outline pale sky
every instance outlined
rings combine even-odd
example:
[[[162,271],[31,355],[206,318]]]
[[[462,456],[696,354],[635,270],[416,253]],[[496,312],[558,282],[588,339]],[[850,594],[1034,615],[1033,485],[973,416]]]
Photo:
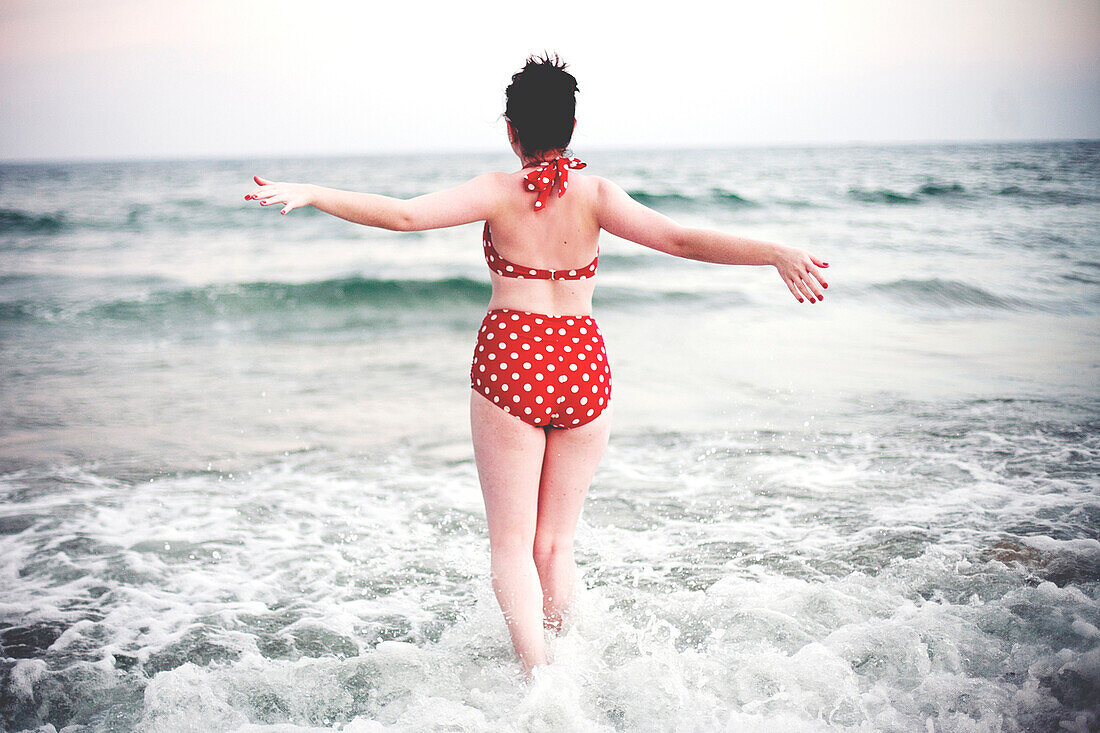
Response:
[[[216,157],[440,151],[507,151],[502,120],[504,86],[531,52],[558,51],[579,79],[578,124],[572,148],[721,146],[904,141],[1100,138],[1100,0],[857,0],[744,2],[516,0],[485,2],[283,0],[2,0],[0,15],[0,160],[77,158]]]

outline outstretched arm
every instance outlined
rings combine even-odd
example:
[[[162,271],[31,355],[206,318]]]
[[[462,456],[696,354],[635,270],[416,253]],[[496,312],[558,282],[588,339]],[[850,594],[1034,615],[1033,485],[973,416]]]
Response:
[[[254,177],[257,188],[244,197],[249,200],[258,200],[262,207],[277,203],[285,204],[280,213],[285,214],[296,208],[309,205],[325,212],[355,223],[398,231],[415,231],[448,227],[491,218],[498,201],[506,173],[487,173],[449,190],[427,194],[406,200],[375,194],[347,191],[306,184],[269,181],[258,176]]]
[[[820,288],[828,288],[819,268],[829,264],[802,250],[774,243],[740,237],[712,230],[683,227],[668,217],[635,201],[619,186],[606,179],[596,177],[599,190],[597,212],[600,227],[614,235],[675,256],[720,264],[751,265],[770,265],[775,267],[793,295],[802,303],[804,294],[812,303],[824,298]]]

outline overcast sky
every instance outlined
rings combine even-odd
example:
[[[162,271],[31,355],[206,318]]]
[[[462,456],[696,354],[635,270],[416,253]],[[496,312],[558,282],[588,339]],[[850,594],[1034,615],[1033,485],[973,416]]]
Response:
[[[2,0],[0,15],[0,159],[109,158],[506,150],[502,121],[503,89],[529,52],[559,51],[579,80],[578,125],[572,148],[709,146],[872,141],[1100,138],[1100,0],[854,0],[753,2],[512,0],[505,2],[349,2],[285,0]]]

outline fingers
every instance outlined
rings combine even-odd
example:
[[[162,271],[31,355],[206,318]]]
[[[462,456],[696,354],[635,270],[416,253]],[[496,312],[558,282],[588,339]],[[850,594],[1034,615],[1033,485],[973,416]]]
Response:
[[[808,274],[803,274],[801,279],[804,285],[809,288],[817,300],[823,300],[823,294],[817,283],[808,276]]]
[[[297,199],[283,195],[274,195],[269,198],[259,202],[261,206],[267,206],[282,203],[284,206],[280,213],[286,215],[288,212],[306,205],[305,201],[301,199]]]
[[[273,184],[268,184],[245,195],[245,200],[257,200],[262,202],[264,199],[268,199],[275,196],[283,196],[288,195],[286,191],[278,188]]]
[[[795,279],[795,283],[799,290],[809,299],[811,303],[815,303],[816,299],[813,294],[810,290],[805,282],[799,278]]]
[[[828,288],[828,285],[823,276],[818,269],[814,265],[810,265],[807,269],[809,273],[813,275],[817,280],[824,288]]]
[[[823,288],[829,287],[818,267],[827,267],[828,263],[804,251],[791,248],[785,248],[783,255],[775,265],[788,288],[800,303],[804,301],[804,297],[812,303],[824,300]]]
[[[307,204],[304,200],[296,199],[292,199],[288,201],[280,213],[284,215],[296,208],[299,208]]]
[[[285,205],[280,213],[284,215],[295,209],[307,205],[308,201],[300,197],[295,197],[292,192],[276,188],[274,184],[254,175],[255,180],[260,183],[261,187],[245,195],[245,200],[257,200],[262,207],[281,203]]]
[[[250,200],[263,198],[263,187],[273,185],[275,182],[263,178],[254,174],[253,179],[260,188],[255,189],[244,196],[245,200]]]
[[[784,278],[784,281],[788,287],[790,291],[799,302],[804,302],[804,300],[795,287],[792,279],[788,278]]]
[[[246,195],[246,199],[256,200],[263,206],[278,203],[285,203],[292,193],[283,188],[270,184],[266,185]]]

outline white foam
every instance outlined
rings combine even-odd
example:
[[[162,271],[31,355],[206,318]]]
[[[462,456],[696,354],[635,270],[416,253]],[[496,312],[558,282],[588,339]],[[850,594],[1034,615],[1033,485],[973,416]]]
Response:
[[[937,443],[915,443],[900,434],[780,435],[710,434],[664,441],[643,435],[611,445],[577,529],[578,588],[561,635],[548,634],[549,667],[536,669],[532,685],[524,683],[488,579],[488,546],[475,470],[469,460],[411,445],[368,456],[309,450],[228,475],[210,471],[129,483],[71,469],[54,477],[65,489],[25,494],[12,513],[52,518],[1,539],[6,617],[27,625],[54,623],[64,628],[44,657],[63,660],[101,684],[122,684],[127,663],[148,671],[141,721],[148,730],[180,730],[189,725],[248,730],[420,730],[455,722],[469,730],[652,729],[759,730],[995,730],[1059,717],[1075,727],[1095,722],[1070,702],[1098,672],[1100,609],[1091,578],[1100,549],[1061,508],[1096,503],[1094,481],[1063,471],[1057,491],[997,464],[1006,450],[1028,461],[1058,460],[1049,437],[996,433]],[[8,685],[18,700],[48,693],[58,671],[35,658],[17,663]],[[997,550],[1004,528],[1042,513],[1064,539],[1033,532]],[[8,476],[3,491],[22,491],[34,476]]]

